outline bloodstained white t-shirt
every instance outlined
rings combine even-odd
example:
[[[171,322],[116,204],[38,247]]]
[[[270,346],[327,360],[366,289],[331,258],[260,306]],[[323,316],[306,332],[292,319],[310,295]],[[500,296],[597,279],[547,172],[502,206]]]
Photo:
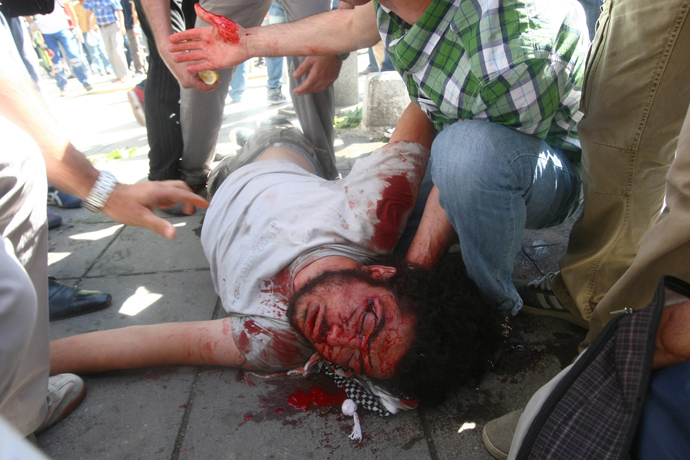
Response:
[[[348,176],[340,180],[328,181],[306,171],[288,160],[275,159],[252,163],[237,170],[226,179],[214,196],[204,220],[201,241],[210,266],[215,289],[226,311],[233,316],[232,330],[235,343],[248,362],[260,369],[268,371],[293,368],[303,365],[314,352],[308,341],[290,327],[286,314],[287,304],[294,290],[293,279],[307,265],[325,256],[342,255],[361,261],[374,256],[388,254],[392,251],[413,209],[430,152],[418,143],[397,142],[378,149],[369,156],[356,162]]]

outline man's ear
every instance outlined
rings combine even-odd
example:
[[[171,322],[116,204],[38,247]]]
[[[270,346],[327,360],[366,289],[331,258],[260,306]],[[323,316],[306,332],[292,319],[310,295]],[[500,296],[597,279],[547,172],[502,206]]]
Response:
[[[377,279],[386,280],[393,276],[397,273],[397,269],[395,267],[379,265],[370,265],[368,266],[362,266],[361,269],[366,272],[370,275],[372,279]]]

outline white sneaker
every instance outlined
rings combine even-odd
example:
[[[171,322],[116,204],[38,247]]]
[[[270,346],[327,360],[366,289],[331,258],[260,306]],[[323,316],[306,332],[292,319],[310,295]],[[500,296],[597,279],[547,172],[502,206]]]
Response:
[[[83,379],[74,374],[65,373],[49,377],[47,401],[48,399],[48,412],[45,419],[35,432],[38,433],[48,428],[64,418],[68,415],[80,404],[84,397],[86,392],[86,388]]]

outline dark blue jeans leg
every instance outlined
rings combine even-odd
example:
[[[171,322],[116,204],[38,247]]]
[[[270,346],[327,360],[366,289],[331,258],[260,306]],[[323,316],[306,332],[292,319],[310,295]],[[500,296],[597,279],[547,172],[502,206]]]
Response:
[[[653,372],[651,380],[633,448],[633,457],[642,460],[686,459],[690,453],[690,360],[685,362],[668,368]]]

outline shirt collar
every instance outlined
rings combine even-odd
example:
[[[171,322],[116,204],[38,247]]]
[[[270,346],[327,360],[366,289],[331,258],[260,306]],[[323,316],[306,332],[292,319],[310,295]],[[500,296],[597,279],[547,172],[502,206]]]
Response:
[[[389,53],[394,53],[400,70],[409,71],[415,71],[417,67],[427,66],[428,62],[428,56],[448,29],[456,11],[459,6],[460,0],[434,0],[414,25],[408,24],[393,12],[384,7],[380,6],[389,16],[393,24],[392,31],[392,39],[389,44],[388,49]]]

